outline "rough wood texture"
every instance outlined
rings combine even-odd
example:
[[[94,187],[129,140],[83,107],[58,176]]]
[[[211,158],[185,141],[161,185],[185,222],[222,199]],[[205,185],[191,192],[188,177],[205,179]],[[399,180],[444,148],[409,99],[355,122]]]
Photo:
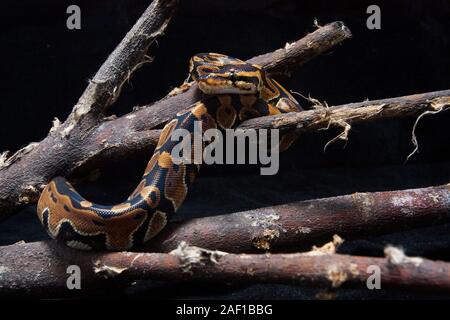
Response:
[[[65,122],[54,127],[46,138],[39,143],[32,144],[7,159],[5,154],[0,156],[0,220],[5,219],[23,206],[36,202],[43,187],[50,179],[58,175],[69,176],[78,170],[84,173],[101,165],[102,161],[111,161],[117,157],[126,157],[135,152],[140,152],[154,145],[159,133],[150,129],[158,128],[180,111],[187,108],[199,99],[199,94],[194,85],[185,92],[169,96],[149,106],[137,110],[117,119],[105,118],[103,111],[115,100],[124,82],[137,67],[144,61],[146,49],[166,27],[178,1],[161,0],[154,1],[117,48],[111,55],[94,78]],[[325,26],[306,36],[308,41],[300,40],[274,53],[274,60],[270,60],[270,54],[253,60],[264,66],[268,65],[268,72],[290,69],[305,62],[335,45],[350,36],[349,31],[339,21]],[[117,66],[119,71],[113,74]]]
[[[395,247],[385,249],[386,258],[363,257],[333,254],[333,244],[302,254],[232,254],[219,251],[211,251],[183,244],[169,254],[119,252],[121,253],[90,253],[81,255],[76,251],[58,247],[56,244],[31,243],[14,245],[0,248],[1,265],[0,290],[1,295],[30,295],[44,297],[59,297],[82,293],[85,297],[87,293],[112,285],[128,284],[137,279],[147,279],[172,281],[200,281],[228,283],[241,283],[245,282],[297,284],[325,288],[355,287],[366,288],[367,279],[373,272],[368,266],[379,267],[381,279],[381,288],[400,287],[411,289],[433,291],[450,291],[450,263],[408,257]],[[81,275],[81,290],[68,290],[66,284],[68,278],[67,267],[74,264],[80,267]]]
[[[55,241],[20,243],[0,248],[0,295],[28,295],[53,298],[92,293],[113,286],[128,287],[133,280],[144,279],[175,281],[213,281],[229,283],[256,282],[266,282],[308,285],[316,287],[332,288],[351,286],[364,288],[368,276],[367,267],[374,264],[381,269],[382,288],[397,287],[434,291],[450,291],[450,264],[418,258],[405,257],[402,252],[394,248],[387,248],[387,259],[367,257],[357,257],[334,254],[337,241],[307,253],[285,254],[224,254],[222,251],[247,252],[270,249],[274,251],[299,250],[336,234],[352,237],[402,228],[406,225],[445,222],[450,216],[450,185],[443,186],[400,191],[367,193],[359,193],[343,196],[305,201],[227,215],[197,219],[171,225],[146,248],[137,248],[141,250],[156,250],[171,253],[138,253],[134,252],[106,253],[79,252],[60,245]],[[78,265],[81,269],[83,291],[68,290],[66,286],[68,265]],[[197,245],[205,245],[218,251],[194,248],[182,244],[186,242]]]
[[[312,245],[325,242],[335,233],[347,239],[376,234],[380,234],[413,226],[448,222],[450,217],[450,185],[443,186],[397,191],[362,193],[297,202],[223,215],[194,219],[179,223],[170,224],[142,250],[154,252],[167,252],[174,249],[183,241],[196,246],[236,253],[269,251],[290,251],[309,250]]]
[[[306,36],[302,39],[296,42],[286,44],[285,48],[280,49],[272,53],[261,55],[248,60],[249,63],[264,65],[266,70],[273,76],[282,75],[289,75],[293,67],[302,65],[316,56],[332,48],[344,40],[350,38],[352,35],[350,30],[341,22],[335,22],[318,28],[318,30]]]
[[[121,89],[123,85],[130,77],[132,73],[144,63],[151,61],[150,57],[146,56],[148,48],[157,38],[163,34],[171,19],[179,0],[154,0],[127,34],[103,64],[89,84],[77,103],[69,117],[58,131],[63,130],[65,135],[69,134],[71,129],[76,125],[83,116],[92,113],[101,117],[105,109],[111,105],[120,94]]]
[[[376,120],[385,118],[404,117],[419,114],[428,111],[447,110],[450,106],[450,90],[438,91],[393,98],[353,103],[325,108],[319,108],[298,113],[288,113],[279,115],[262,117],[248,120],[241,124],[240,128],[244,130],[250,128],[273,128],[289,130],[295,129],[299,132],[312,131],[319,129],[327,128],[331,126],[338,126],[343,127],[347,124]]]
[[[325,242],[335,234],[342,236],[346,239],[350,239],[400,230],[418,225],[422,226],[439,223],[447,223],[450,219],[450,185],[407,190],[355,194],[290,203],[229,214],[186,220],[188,221],[170,223],[156,238],[137,250],[148,252],[168,252],[176,248],[183,241],[199,247],[236,253],[264,252],[269,250],[274,252],[308,251],[313,245]],[[54,240],[41,242],[50,245]]]

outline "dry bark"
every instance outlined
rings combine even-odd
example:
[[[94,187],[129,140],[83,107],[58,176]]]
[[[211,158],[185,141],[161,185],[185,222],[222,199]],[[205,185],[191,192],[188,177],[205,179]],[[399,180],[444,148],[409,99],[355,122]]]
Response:
[[[442,186],[396,191],[365,193],[356,193],[349,195],[303,201],[216,216],[192,219],[186,221],[169,223],[158,236],[142,247],[135,250],[150,252],[168,252],[175,249],[182,242],[208,249],[237,253],[266,252],[287,252],[307,250],[316,244],[325,242],[335,234],[351,239],[369,235],[377,235],[412,227],[448,222],[450,217],[450,184]],[[54,240],[40,242],[42,245],[52,246]]]
[[[171,224],[148,246],[138,250],[154,250],[171,253],[141,253],[132,252],[112,253],[80,252],[63,246],[52,240],[30,243],[20,243],[0,248],[0,293],[7,295],[29,294],[34,296],[63,297],[75,294],[95,293],[111,286],[129,286],[134,279],[146,279],[176,281],[215,281],[228,283],[263,282],[308,285],[316,287],[335,288],[342,286],[364,286],[369,275],[367,267],[374,264],[381,269],[382,288],[397,287],[435,291],[450,289],[450,264],[418,258],[408,258],[395,248],[388,249],[388,259],[365,257],[357,257],[335,254],[335,246],[340,243],[339,238],[332,244],[327,244],[308,253],[284,254],[236,254],[223,252],[246,252],[266,250],[279,251],[300,250],[331,236],[335,233],[349,237],[394,230],[413,224],[448,221],[450,210],[450,184],[445,186],[389,192],[363,193],[300,202],[220,216],[195,219],[180,223]],[[83,291],[67,290],[68,265],[78,265],[81,269]],[[183,246],[184,241],[194,245],[204,245],[217,251]]]
[[[328,243],[328,248],[322,247],[307,253],[285,254],[234,254],[188,246],[184,244],[170,253],[136,253],[126,252],[114,253],[90,253],[81,255],[76,251],[61,248],[54,243],[47,244],[39,243],[19,244],[0,248],[1,265],[0,292],[4,295],[24,295],[59,297],[77,293],[85,295],[90,292],[109,286],[126,285],[135,280],[140,279],[164,280],[173,282],[186,281],[198,281],[229,283],[276,283],[305,285],[320,288],[329,288],[352,287],[367,288],[367,278],[375,272],[369,266],[379,267],[381,279],[381,288],[399,287],[409,289],[433,291],[450,291],[450,263],[429,260],[417,257],[413,258],[405,256],[402,251],[395,248],[386,248],[386,258],[381,258],[341,255],[333,253],[334,245]],[[70,264],[80,266],[81,276],[81,290],[67,290],[67,283],[68,276],[67,269]]]
[[[269,129],[274,128],[282,130],[295,130],[299,133],[306,132],[332,127],[340,127],[344,129],[343,133],[338,137],[341,139],[346,139],[352,124],[377,120],[388,118],[405,117],[431,111],[441,112],[450,109],[450,90],[437,91],[400,97],[352,103],[329,107],[323,107],[298,113],[289,113],[272,116],[261,117],[247,120],[238,127],[243,130],[251,128],[265,128]]]
[[[243,122],[238,128],[244,130],[248,129],[275,128],[286,130],[296,130],[299,134],[337,126],[345,129],[337,138],[346,139],[352,124],[367,121],[371,121],[386,118],[404,117],[422,114],[431,110],[446,110],[450,104],[450,89],[407,96],[339,105],[328,108],[319,108],[298,113],[291,113],[274,116],[261,117]],[[106,122],[91,135],[86,143],[86,148],[93,150],[87,155],[83,161],[74,164],[70,171],[77,170],[88,172],[97,168],[103,163],[113,161],[117,158],[153,149],[157,142],[160,131],[147,127],[158,127],[173,116],[183,106],[188,106],[200,97],[198,91],[191,88],[187,92],[161,100],[153,105],[112,121]]]
[[[325,242],[336,233],[347,239],[396,231],[414,226],[448,222],[450,217],[450,185],[407,190],[353,194],[291,203],[224,215],[193,219],[182,222],[171,223],[155,238],[148,243],[143,251],[160,252],[168,252],[174,249],[183,241],[193,245],[210,249],[239,253],[245,252],[278,251],[291,251],[308,250],[312,245]]]
[[[94,78],[65,122],[53,128],[47,137],[39,143],[31,144],[8,159],[4,153],[0,158],[0,221],[16,212],[22,207],[36,202],[43,187],[51,178],[60,175],[65,176],[82,175],[99,166],[106,161],[110,162],[117,158],[123,158],[150,148],[158,138],[159,132],[150,129],[159,128],[179,111],[187,108],[199,99],[199,92],[194,84],[186,91],[175,95],[171,95],[151,105],[134,111],[122,117],[115,119],[105,116],[106,109],[117,97],[120,92],[120,88],[138,66],[145,61],[145,50],[166,27],[178,1],[161,0],[154,1],[121,43],[107,60]],[[320,28],[314,32],[280,50],[251,59],[253,63],[258,63],[273,73],[285,72],[328,50],[350,36],[349,30],[340,22],[335,22]]]
[[[405,224],[448,220],[450,209],[449,185],[444,186],[401,191],[358,194],[306,201],[172,224],[144,249],[171,253],[81,253],[66,248],[53,241],[46,241],[0,247],[0,293],[63,296],[70,294],[66,286],[68,265],[77,265],[82,269],[82,287],[88,291],[109,285],[126,284],[137,279],[148,279],[172,281],[213,281],[230,283],[263,282],[309,285],[330,288],[345,286],[365,287],[369,266],[376,265],[381,269],[382,286],[450,291],[450,263],[411,258],[394,248],[387,249],[387,258],[349,256],[326,252],[322,248],[306,253],[284,254],[236,254],[228,252],[249,252],[263,250],[283,251],[304,249],[337,233],[349,237],[392,230]],[[155,0],[105,62],[91,81],[68,117],[62,124],[56,122],[47,137],[39,143],[33,143],[8,158],[3,153],[0,157],[0,220],[16,212],[21,206],[34,203],[38,198],[41,188],[55,175],[68,176],[87,171],[115,158],[128,156],[154,146],[159,136],[159,128],[176,114],[202,98],[195,84],[185,87],[150,105],[139,108],[121,118],[107,117],[108,108],[117,99],[123,86],[135,70],[150,59],[146,54],[148,47],[164,32],[178,4],[178,0]],[[295,130],[299,133],[337,126],[345,129],[336,139],[346,139],[353,123],[392,117],[403,117],[429,111],[438,112],[448,109],[450,102],[450,90],[388,99],[369,101],[276,116],[258,118],[244,122],[239,128],[275,128],[285,130]],[[248,62],[260,65],[274,76],[289,75],[294,69],[350,37],[351,33],[342,22],[333,22],[276,51],[252,58]],[[185,245],[185,241],[195,245],[222,251],[214,251]]]

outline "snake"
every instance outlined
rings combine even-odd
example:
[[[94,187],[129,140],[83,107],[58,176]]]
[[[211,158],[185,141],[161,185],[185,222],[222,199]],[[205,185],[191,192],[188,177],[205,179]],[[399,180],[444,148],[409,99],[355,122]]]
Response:
[[[171,152],[179,142],[172,136],[177,129],[183,129],[190,134],[194,133],[195,122],[201,121],[203,131],[212,128],[221,130],[234,128],[247,119],[290,112],[298,112],[303,110],[292,94],[271,77],[262,66],[250,63],[220,53],[198,53],[189,59],[189,79],[195,81],[203,97],[185,110],[180,112],[164,126],[153,154],[146,167],[140,183],[124,202],[114,205],[95,204],[82,197],[64,177],[55,177],[44,187],[37,205],[37,215],[42,225],[51,237],[74,249],[85,250],[103,250],[118,251],[131,249],[141,245],[153,238],[162,230],[173,215],[181,206],[201,167],[201,163],[175,162]],[[289,145],[295,139],[286,134],[280,138],[280,144]],[[202,148],[207,144],[203,143]]]

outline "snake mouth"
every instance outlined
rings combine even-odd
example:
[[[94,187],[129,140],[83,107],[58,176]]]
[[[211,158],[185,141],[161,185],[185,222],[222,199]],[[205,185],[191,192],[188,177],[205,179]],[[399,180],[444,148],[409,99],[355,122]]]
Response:
[[[220,77],[212,77],[208,77],[197,79],[198,86],[203,93],[208,94],[254,94],[258,92],[258,89],[256,85],[252,83],[240,80],[233,81],[229,79]]]

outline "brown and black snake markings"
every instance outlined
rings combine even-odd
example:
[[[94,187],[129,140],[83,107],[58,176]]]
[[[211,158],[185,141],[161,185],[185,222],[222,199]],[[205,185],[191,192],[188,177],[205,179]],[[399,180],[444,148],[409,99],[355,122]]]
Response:
[[[55,178],[46,187],[42,193],[37,206],[38,217],[50,236],[63,242],[70,247],[85,250],[126,250],[146,242],[157,234],[182,204],[201,166],[194,163],[185,163],[175,164],[170,153],[179,142],[170,140],[173,130],[184,128],[192,134],[195,121],[201,121],[203,131],[212,128],[232,129],[245,119],[261,116],[303,110],[289,92],[274,80],[267,76],[262,68],[222,54],[206,53],[193,56],[190,61],[190,76],[197,82],[200,89],[205,95],[203,100],[195,104],[187,111],[179,114],[164,127],[155,151],[146,168],[141,181],[135,190],[124,203],[112,206],[93,204],[85,199],[62,177]]]

